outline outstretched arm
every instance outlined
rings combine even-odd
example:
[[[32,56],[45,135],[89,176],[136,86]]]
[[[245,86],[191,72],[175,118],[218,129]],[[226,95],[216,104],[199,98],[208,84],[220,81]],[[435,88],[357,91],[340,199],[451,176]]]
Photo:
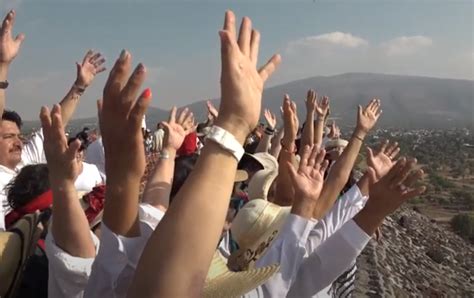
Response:
[[[322,147],[323,133],[326,121],[326,117],[329,112],[329,99],[326,95],[320,100],[322,101],[317,102],[315,109],[317,115],[316,124],[314,131],[314,145],[318,148]]]
[[[96,254],[96,249],[91,236],[88,222],[85,214],[80,204],[74,184],[75,181],[80,172],[80,164],[76,157],[81,143],[77,139],[68,146],[61,115],[61,106],[55,105],[51,112],[46,107],[42,107],[40,115],[44,137],[44,148],[48,166],[50,183],[53,194],[53,211],[52,232],[56,245],[72,256],[84,258],[93,258]]]
[[[276,124],[276,116],[270,110],[266,109],[264,111],[264,116],[266,120],[267,125],[265,129],[264,133],[261,139],[260,140],[255,152],[257,153],[259,152],[263,152],[267,153],[269,151],[271,142],[275,132]]]
[[[315,109],[317,104],[318,96],[314,90],[310,89],[307,93],[307,97],[305,101],[306,109],[306,119],[301,138],[301,146],[299,152],[300,156],[304,148],[307,145],[312,147],[314,142],[314,117]]]
[[[321,197],[314,211],[314,218],[321,219],[333,205],[347,181],[354,166],[357,157],[364,139],[368,132],[373,128],[381,113],[380,106],[380,100],[374,99],[363,109],[360,105],[358,108],[357,124],[349,143],[341,155],[337,160],[330,171],[321,194]]]
[[[176,116],[176,107],[173,107],[170,114],[168,122],[161,122],[164,126],[165,134],[162,151],[160,153],[159,159],[152,174],[147,181],[143,196],[143,202],[151,205],[163,211],[168,210],[171,189],[174,172],[175,159],[177,150],[180,148],[186,135],[190,133],[194,126],[194,122],[193,115],[187,108],[182,111]]]
[[[105,70],[104,64],[105,60],[100,53],[89,50],[83,59],[82,63],[76,62],[77,74],[75,81],[66,95],[60,102],[61,108],[62,117],[64,126],[68,126],[67,125],[70,119],[75,110],[80,98],[89,85],[91,84],[97,74]]]
[[[20,34],[13,38],[12,33],[14,23],[16,14],[12,9],[6,16],[3,21],[0,30],[0,82],[6,83],[8,77],[8,73],[9,67],[12,62],[19,52],[22,43],[24,39],[24,34]],[[0,88],[0,114],[4,114],[3,113],[5,106],[5,88]]]
[[[174,199],[172,204],[150,239],[142,255],[129,291],[129,297],[182,297],[195,296],[201,293],[206,276],[222,230],[229,203],[238,160],[233,154],[216,142],[208,139],[194,169]],[[263,85],[279,63],[280,59],[278,55],[272,57],[268,63],[258,71],[256,67],[259,47],[259,33],[253,29],[249,18],[243,19],[238,39],[236,38],[235,17],[229,10],[226,14],[224,28],[219,33],[221,40],[222,67],[221,78],[221,101],[219,115],[214,124],[230,133],[241,146],[244,142],[247,136],[257,124],[260,114]],[[188,253],[191,246],[193,253]]]

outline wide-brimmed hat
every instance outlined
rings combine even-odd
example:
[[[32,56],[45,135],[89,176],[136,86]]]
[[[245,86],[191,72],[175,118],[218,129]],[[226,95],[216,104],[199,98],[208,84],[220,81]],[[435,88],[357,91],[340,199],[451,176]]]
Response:
[[[249,200],[260,198],[261,199],[268,200],[268,196],[269,190],[273,182],[278,175],[278,169],[270,170],[261,170],[255,173],[248,183],[248,187],[247,191]]]
[[[242,170],[237,170],[236,173],[234,180],[234,182],[242,182],[247,180],[248,178],[248,173],[246,171]]]
[[[14,225],[5,232],[0,232],[0,297],[16,297],[15,293],[21,279],[27,259],[30,257],[33,252],[40,235],[40,230],[38,229],[39,217],[39,212],[35,212],[27,215],[18,220]]]
[[[348,141],[343,139],[338,138],[336,139],[332,139],[326,142],[325,144],[325,148],[327,149],[340,147],[344,148],[348,145]]]
[[[254,164],[260,169],[257,170],[272,169],[278,169],[278,162],[276,158],[270,154],[265,152],[261,152],[253,154],[245,153],[242,158],[239,164],[238,168],[240,169],[244,167],[244,165],[250,162]]]
[[[239,297],[258,287],[264,283],[275,273],[279,270],[279,265],[277,264],[261,268],[235,272],[231,271],[228,267],[225,260],[218,250],[213,257],[210,268],[207,275],[203,291],[203,296],[215,298],[218,297]]]
[[[290,212],[290,207],[282,207],[272,203],[263,199],[253,199],[246,204],[238,212],[232,223],[231,230],[233,239],[237,242],[239,249],[231,254],[229,258],[229,267],[233,270],[239,271],[254,267],[255,263],[266,251],[278,234],[287,217]]]

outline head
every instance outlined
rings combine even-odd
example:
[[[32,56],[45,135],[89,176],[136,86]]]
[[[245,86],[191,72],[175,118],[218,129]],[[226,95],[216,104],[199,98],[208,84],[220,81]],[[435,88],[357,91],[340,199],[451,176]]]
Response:
[[[22,168],[18,175],[6,186],[6,190],[8,203],[13,210],[17,209],[27,204],[32,200],[50,189],[49,176],[48,178],[49,172],[46,164],[37,164],[33,165],[28,165]]]
[[[20,132],[22,122],[21,117],[17,113],[13,111],[9,111],[5,110],[2,115],[2,119],[0,125],[0,164],[13,170],[19,164],[21,160],[21,156],[23,145]]]
[[[79,137],[68,138],[68,145],[69,145],[76,140],[79,140],[81,143],[81,145],[77,153],[76,154],[76,159],[81,162],[84,161],[86,145],[86,141]]]
[[[329,161],[333,161],[337,160],[344,150],[347,145],[348,145],[348,141],[341,139],[332,139],[325,144],[326,152],[326,157]]]

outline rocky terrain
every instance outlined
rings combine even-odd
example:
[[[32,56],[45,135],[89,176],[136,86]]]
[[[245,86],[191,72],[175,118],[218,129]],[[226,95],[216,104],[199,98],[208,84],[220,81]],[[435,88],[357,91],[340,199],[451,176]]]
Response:
[[[439,225],[423,215],[406,207],[387,219],[382,228],[382,237],[379,243],[372,239],[356,262],[359,268],[356,280],[356,290],[353,294],[357,297],[421,297],[474,297],[474,247],[454,233]]]

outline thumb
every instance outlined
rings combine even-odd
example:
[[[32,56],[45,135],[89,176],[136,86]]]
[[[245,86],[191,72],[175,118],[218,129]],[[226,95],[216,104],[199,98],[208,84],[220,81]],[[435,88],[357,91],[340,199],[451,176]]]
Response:
[[[69,160],[73,160],[75,157],[81,145],[81,144],[80,140],[76,139],[70,144],[66,151],[66,154]]]
[[[81,64],[80,65],[77,61],[76,64],[77,75],[78,74],[79,74],[81,70],[82,67]]]
[[[371,185],[377,182],[376,174],[374,169],[372,167],[368,167],[370,168],[367,168],[367,172],[369,179],[369,184]]]
[[[374,158],[373,151],[370,147],[367,147],[367,154],[369,158],[369,159],[373,159]]]
[[[21,45],[25,38],[25,35],[22,33],[18,34],[15,38],[15,41],[20,45]]]
[[[137,128],[141,127],[142,120],[151,101],[152,95],[151,89],[150,88],[146,88],[139,97],[135,104],[130,113],[130,117],[132,118],[135,123],[134,124]]]

